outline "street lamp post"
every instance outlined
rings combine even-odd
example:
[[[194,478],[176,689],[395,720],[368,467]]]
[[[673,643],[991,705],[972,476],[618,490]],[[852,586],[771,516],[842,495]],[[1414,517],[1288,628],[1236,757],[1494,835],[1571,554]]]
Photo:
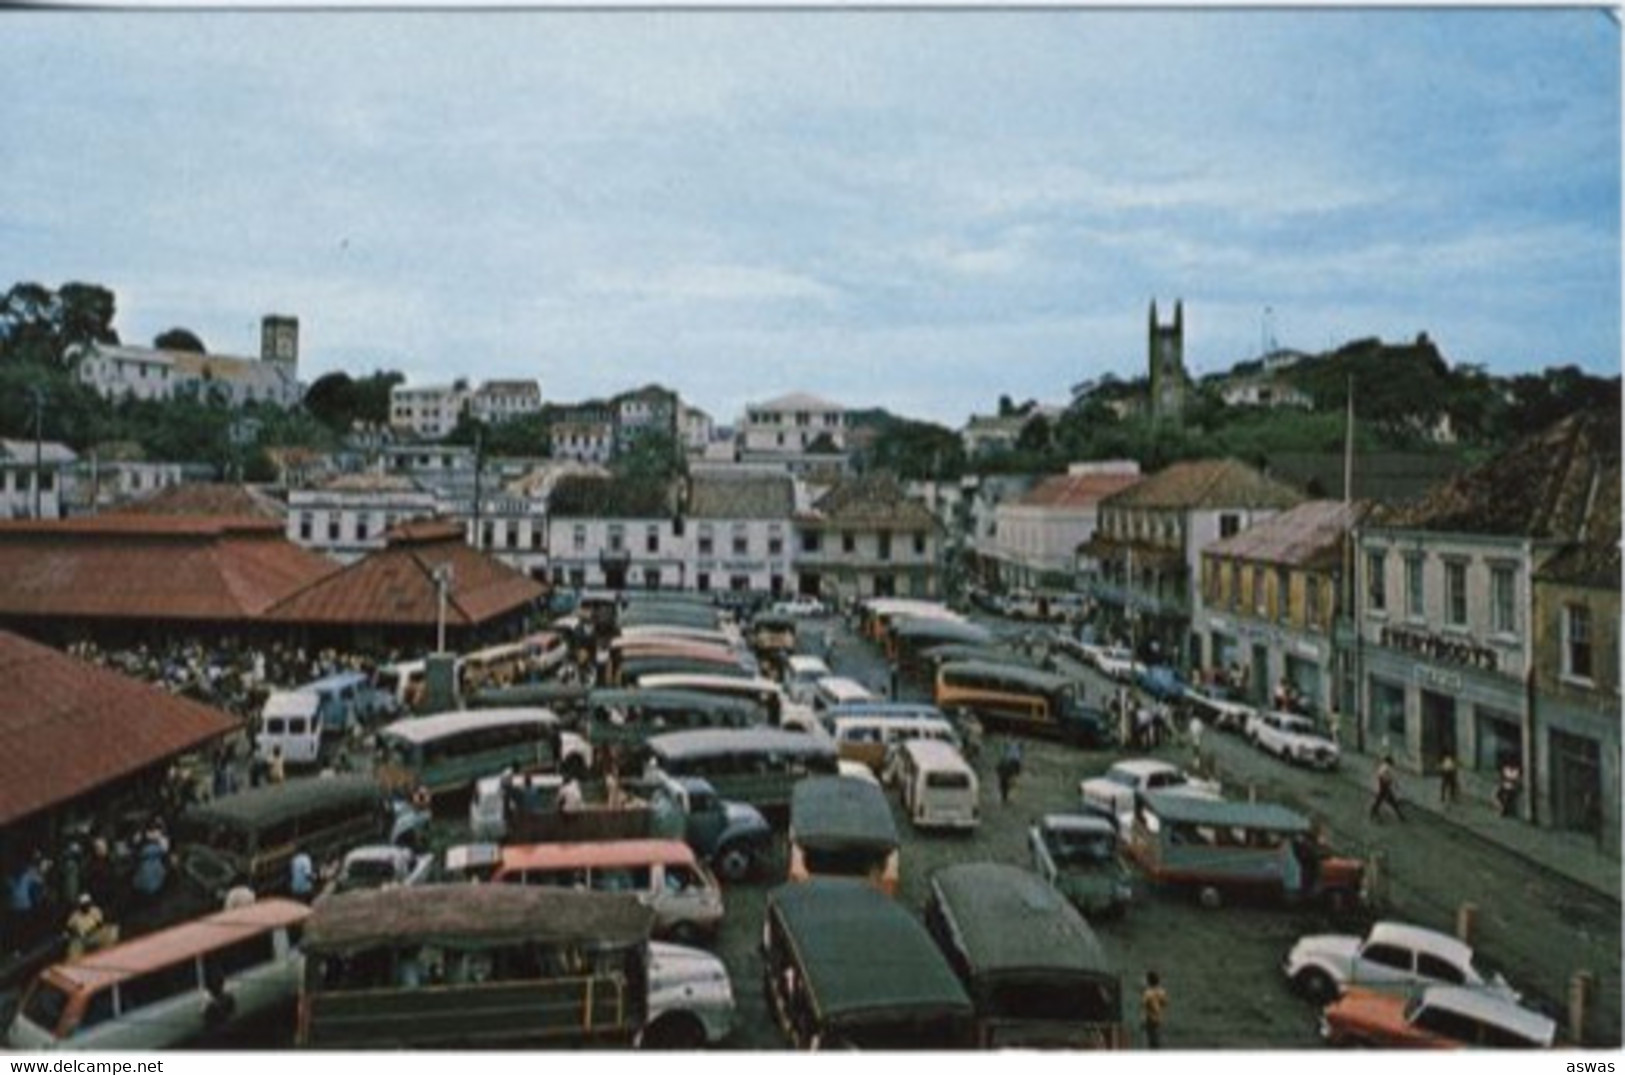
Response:
[[[445,654],[445,633],[448,592],[453,576],[453,570],[451,564],[443,564],[433,568],[432,577],[438,592],[437,641],[436,653]]]

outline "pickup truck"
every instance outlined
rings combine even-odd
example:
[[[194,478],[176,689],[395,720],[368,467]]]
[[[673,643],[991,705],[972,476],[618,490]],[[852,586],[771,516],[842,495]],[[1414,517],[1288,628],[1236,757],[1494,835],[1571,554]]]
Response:
[[[621,840],[654,837],[682,839],[726,881],[745,880],[760,868],[772,849],[773,831],[759,811],[747,804],[722,800],[706,779],[656,775],[652,780],[626,783],[626,801],[609,804],[602,786],[587,787],[582,808],[567,814],[558,807],[563,778],[550,774],[504,774],[479,780],[470,803],[470,828],[475,840],[505,840],[509,842],[559,842]]]

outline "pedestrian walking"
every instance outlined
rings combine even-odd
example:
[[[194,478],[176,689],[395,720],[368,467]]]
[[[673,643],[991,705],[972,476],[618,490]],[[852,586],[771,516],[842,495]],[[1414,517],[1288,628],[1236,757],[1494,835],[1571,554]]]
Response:
[[[286,764],[279,744],[273,746],[267,774],[268,782],[272,785],[279,785],[284,783],[286,779]]]
[[[996,769],[1000,792],[1001,802],[1007,804],[1010,799],[1016,777],[1021,773],[1023,759],[1020,745],[1016,740],[1010,740],[1006,745]]]
[[[1155,1050],[1161,1048],[1161,1033],[1166,1011],[1169,1003],[1169,996],[1166,989],[1162,986],[1160,976],[1156,970],[1148,970],[1145,976],[1145,982],[1141,997],[1142,1023],[1147,1048]]]
[[[1389,805],[1399,820],[1404,820],[1397,794],[1397,779],[1391,756],[1385,754],[1375,773],[1375,794],[1370,809],[1369,815],[1372,821],[1380,821],[1379,810],[1385,804]]]
[[[308,852],[300,848],[292,858],[289,865],[289,891],[294,898],[308,903],[314,894],[315,880],[315,870],[313,861]]]
[[[1439,765],[1440,787],[1440,801],[1442,805],[1448,805],[1456,803],[1459,798],[1459,776],[1454,756],[1446,753],[1442,758]]]

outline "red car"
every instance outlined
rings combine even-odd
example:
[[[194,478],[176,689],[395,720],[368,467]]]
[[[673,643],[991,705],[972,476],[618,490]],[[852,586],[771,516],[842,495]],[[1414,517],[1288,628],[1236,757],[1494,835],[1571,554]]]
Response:
[[[1442,1049],[1467,1047],[1550,1048],[1556,1033],[1555,1021],[1484,990],[1442,985],[1426,987],[1417,992],[1393,992],[1351,988],[1323,1011],[1320,1028],[1322,1037],[1331,1044],[1423,1049]]]

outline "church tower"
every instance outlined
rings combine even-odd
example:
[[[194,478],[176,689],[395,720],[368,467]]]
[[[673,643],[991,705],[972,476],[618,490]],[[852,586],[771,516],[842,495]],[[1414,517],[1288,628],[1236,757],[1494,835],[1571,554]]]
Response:
[[[1148,353],[1150,392],[1150,413],[1154,421],[1168,420],[1176,423],[1181,421],[1188,381],[1183,362],[1183,327],[1182,300],[1177,300],[1172,324],[1168,326],[1159,323],[1156,304],[1153,299],[1149,311]]]
[[[298,318],[283,315],[269,314],[262,319],[262,335],[261,360],[268,362],[281,362],[287,365],[296,377],[298,360]]]

